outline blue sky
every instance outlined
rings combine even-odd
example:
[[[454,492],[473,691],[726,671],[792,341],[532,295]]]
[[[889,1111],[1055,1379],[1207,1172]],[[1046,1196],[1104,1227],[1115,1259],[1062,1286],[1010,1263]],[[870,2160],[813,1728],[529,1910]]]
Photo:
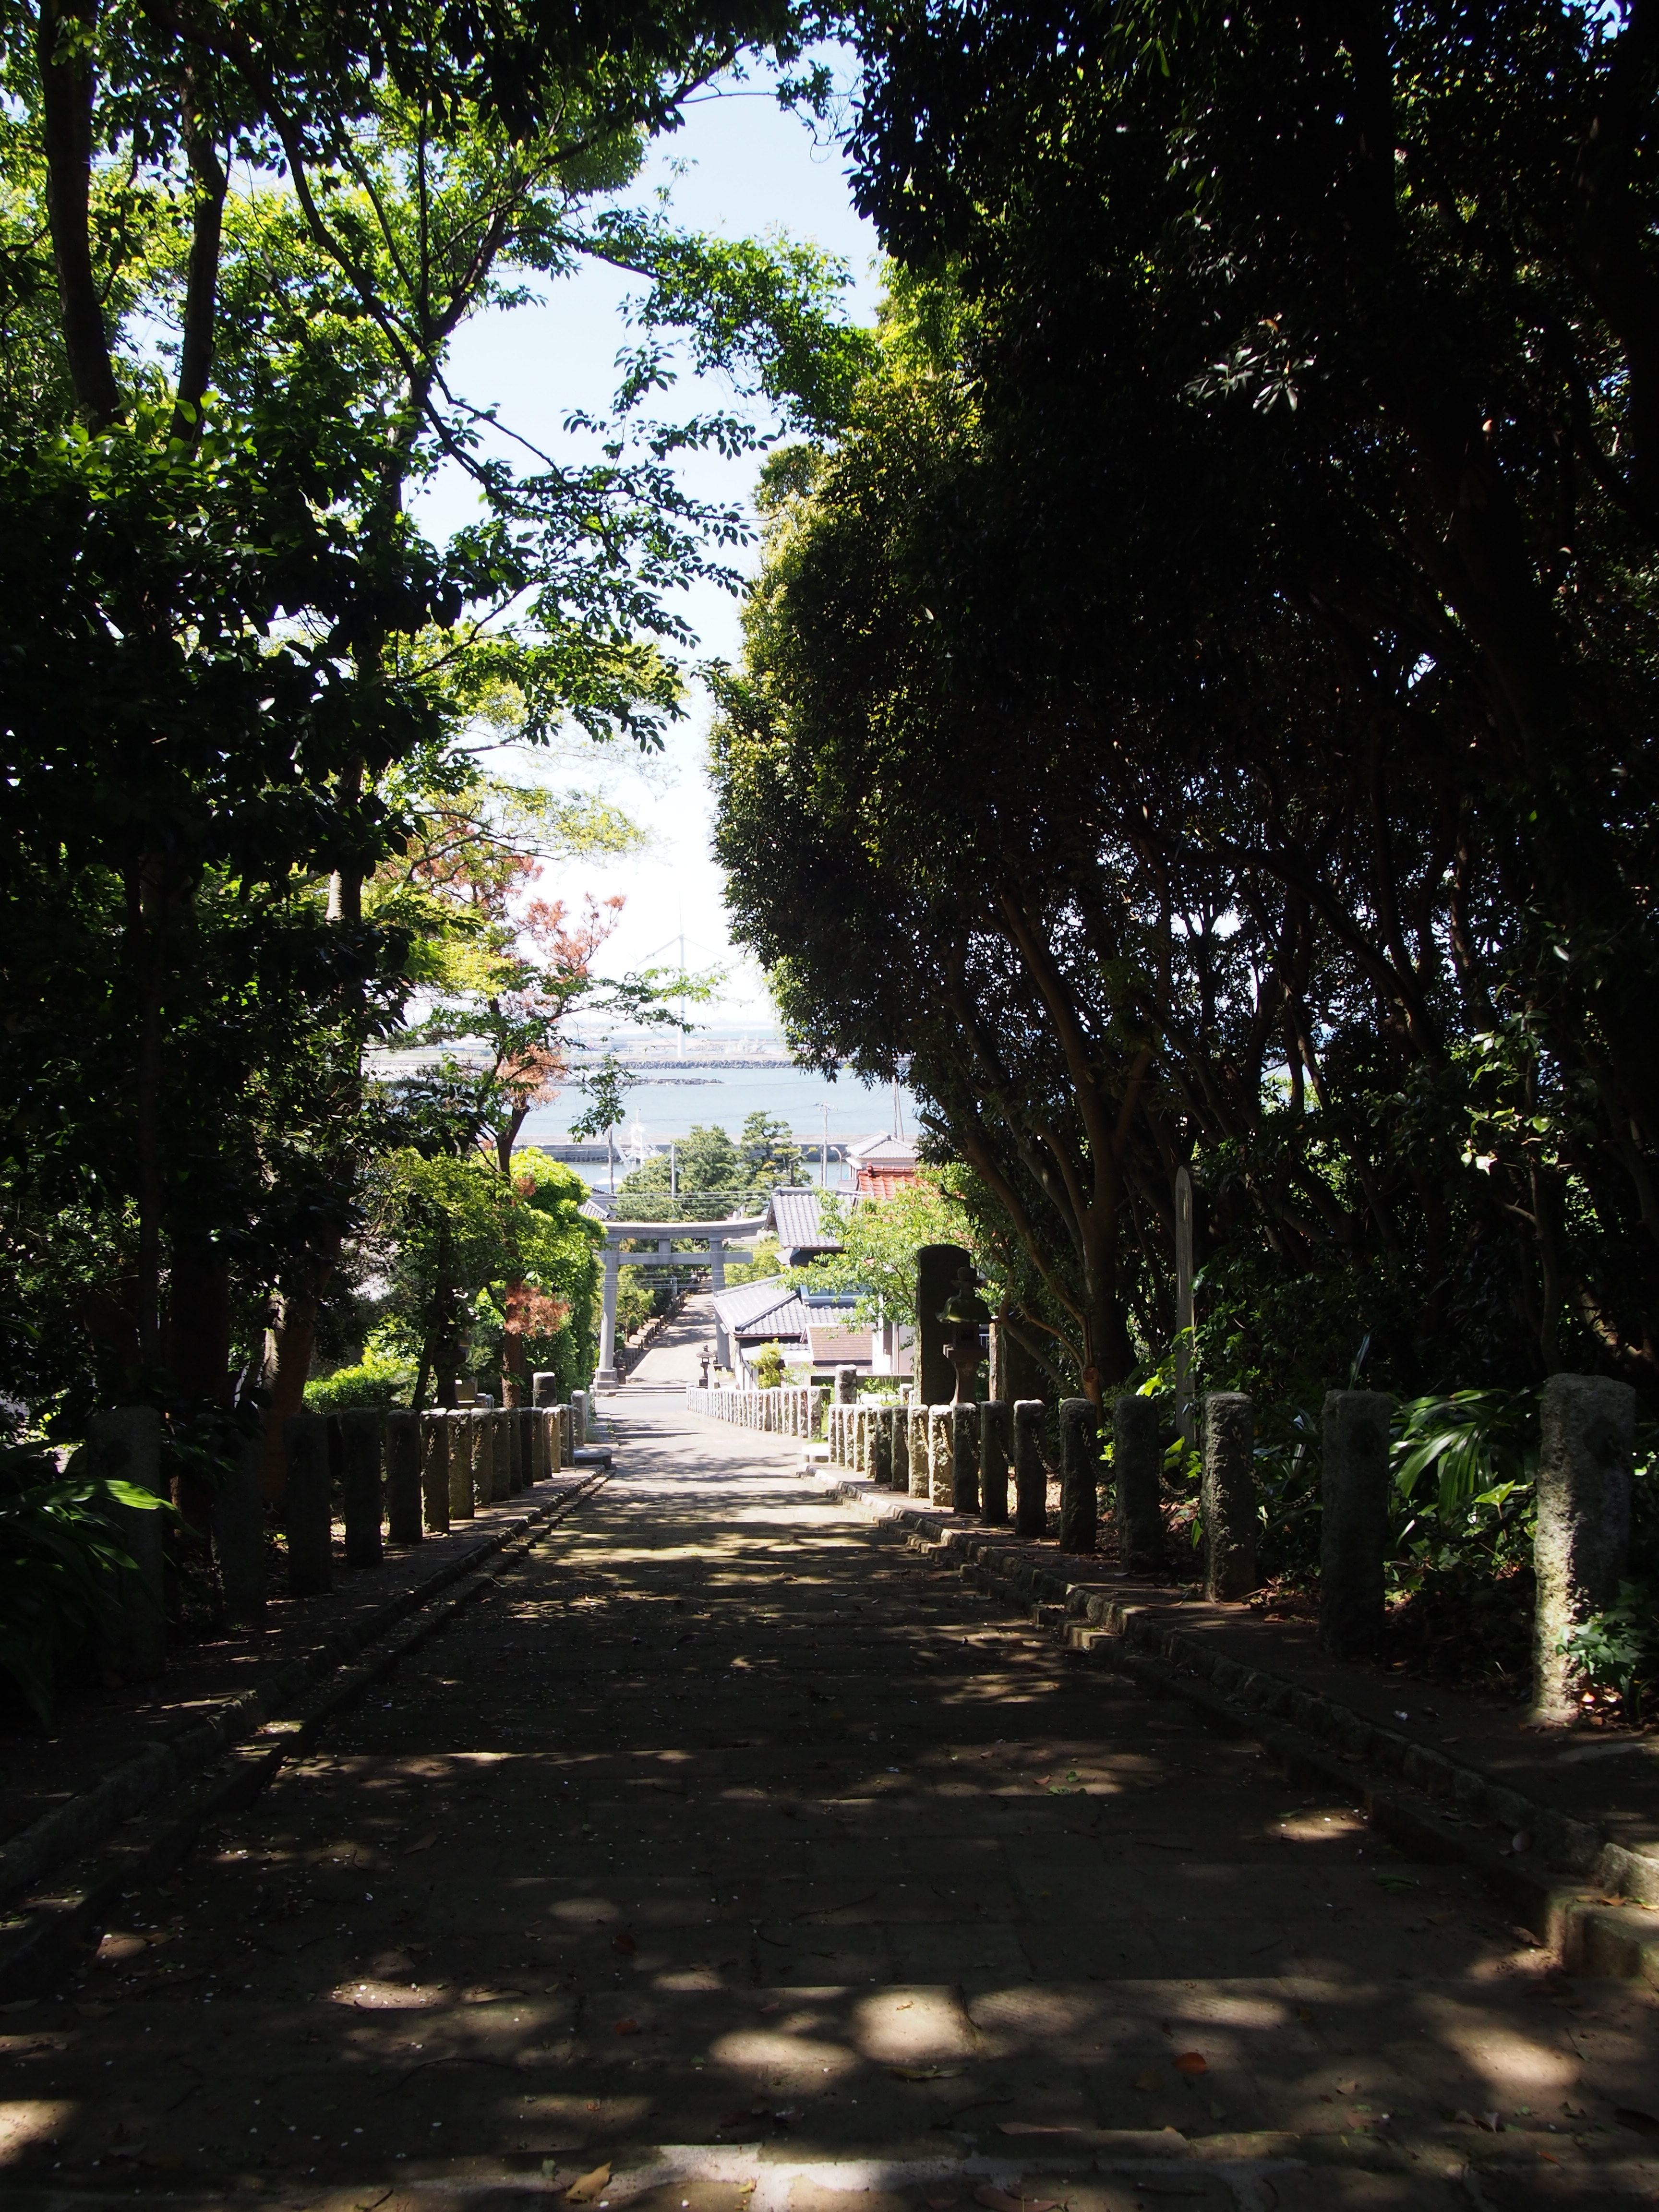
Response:
[[[779,231],[829,249],[850,267],[849,313],[859,322],[874,319],[878,240],[851,205],[840,149],[805,121],[781,110],[769,92],[752,84],[703,97],[689,108],[684,129],[656,147],[629,199],[642,199],[662,183],[672,187],[671,213],[685,228],[734,236]],[[550,874],[548,887],[564,896],[626,894],[627,908],[603,963],[613,972],[647,964],[684,930],[689,963],[729,969],[732,981],[707,1018],[722,1027],[763,1028],[771,1014],[756,970],[740,963],[726,936],[718,871],[708,854],[710,802],[702,768],[709,716],[706,697],[698,691],[687,720],[670,734],[665,756],[641,773],[623,757],[600,768],[547,764],[540,772],[557,783],[600,782],[653,836],[651,853],[606,866],[575,864]],[[475,404],[496,404],[506,425],[548,451],[572,450],[562,426],[573,410],[605,410],[615,390],[615,356],[629,339],[619,311],[636,282],[592,265],[519,309],[483,315],[460,332],[451,359],[451,385]],[[739,644],[738,603],[712,584],[688,592],[682,605],[699,636],[697,657],[735,657]],[[757,464],[702,453],[685,463],[684,480],[701,497],[748,503]],[[439,483],[424,504],[428,526],[444,530],[471,519],[471,495],[459,482]],[[729,388],[686,379],[662,400],[661,412],[732,404]],[[753,570],[753,547],[733,564]]]

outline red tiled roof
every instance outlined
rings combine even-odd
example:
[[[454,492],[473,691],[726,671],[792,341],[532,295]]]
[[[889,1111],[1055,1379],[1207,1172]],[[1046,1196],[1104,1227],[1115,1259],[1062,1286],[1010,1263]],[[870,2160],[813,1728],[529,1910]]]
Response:
[[[883,1200],[893,1198],[901,1188],[915,1180],[916,1170],[914,1165],[907,1166],[895,1164],[857,1169],[855,1188],[859,1192]]]

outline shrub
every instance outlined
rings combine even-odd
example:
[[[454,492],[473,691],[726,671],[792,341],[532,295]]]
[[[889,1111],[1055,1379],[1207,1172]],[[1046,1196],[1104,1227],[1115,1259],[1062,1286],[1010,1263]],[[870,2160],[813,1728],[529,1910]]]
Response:
[[[64,1663],[88,1641],[109,1603],[109,1580],[117,1570],[136,1568],[108,1515],[113,1504],[171,1513],[167,1501],[126,1482],[60,1474],[52,1455],[38,1444],[0,1447],[0,1670],[9,1675],[43,1724],[49,1723],[56,1682]]]
[[[359,1364],[307,1382],[304,1395],[307,1410],[325,1414],[356,1407],[387,1407],[410,1401],[415,1377],[412,1367],[395,1354],[370,1343]]]

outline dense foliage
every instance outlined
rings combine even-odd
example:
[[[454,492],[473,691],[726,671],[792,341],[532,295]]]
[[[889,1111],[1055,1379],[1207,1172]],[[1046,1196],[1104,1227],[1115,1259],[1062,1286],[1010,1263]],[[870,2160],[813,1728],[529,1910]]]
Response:
[[[881,349],[840,443],[796,446],[770,463],[771,540],[714,752],[737,928],[765,962],[793,1031],[816,1061],[910,1081],[943,1156],[961,1158],[1016,1301],[1092,1393],[1156,1364],[1173,1326],[1173,1179],[1184,1163],[1200,1185],[1198,1360],[1203,1378],[1293,1408],[1352,1373],[1408,1395],[1528,1387],[1564,1364],[1659,1382],[1654,627],[1659,435],[1653,416],[1655,26],[1651,15],[1523,1],[1478,13],[1437,3],[1318,15],[1273,6],[904,4],[860,19],[866,73],[855,186],[896,257]]]
[[[558,1026],[574,1002],[601,998],[591,964],[608,917],[566,912],[533,873],[565,853],[636,842],[616,811],[481,773],[479,744],[653,744],[684,702],[677,651],[692,641],[673,595],[693,579],[726,576],[741,520],[683,489],[678,454],[828,418],[866,355],[837,317],[840,271],[810,248],[695,237],[627,196],[653,137],[746,51],[798,52],[787,9],[591,9],[578,21],[436,5],[395,11],[211,9],[179,19],[21,0],[0,11],[0,1382],[39,1427],[74,1437],[94,1405],[137,1395],[176,1406],[258,1399],[274,1440],[315,1364],[350,1352],[386,1161],[464,1171],[480,1142],[505,1182],[525,1110],[572,1070]],[[451,387],[445,363],[469,319],[511,311],[592,258],[635,274],[634,331],[612,422],[588,425],[590,463],[539,454]],[[724,368],[756,410],[657,422],[680,337],[693,363]],[[443,467],[471,479],[478,519],[440,542],[415,520],[414,498]],[[499,1318],[503,1359],[557,1334],[527,1272]],[[436,1051],[431,1079],[378,1080],[364,1053],[381,1042]],[[668,977],[614,986],[619,1012],[659,1012]]]

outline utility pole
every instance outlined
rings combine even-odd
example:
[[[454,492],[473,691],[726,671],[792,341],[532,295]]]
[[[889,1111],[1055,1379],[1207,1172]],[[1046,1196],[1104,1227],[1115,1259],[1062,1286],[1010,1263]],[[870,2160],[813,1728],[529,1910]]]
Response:
[[[677,1167],[677,1141],[671,1138],[670,1142],[671,1171],[671,1198],[678,1198]]]

